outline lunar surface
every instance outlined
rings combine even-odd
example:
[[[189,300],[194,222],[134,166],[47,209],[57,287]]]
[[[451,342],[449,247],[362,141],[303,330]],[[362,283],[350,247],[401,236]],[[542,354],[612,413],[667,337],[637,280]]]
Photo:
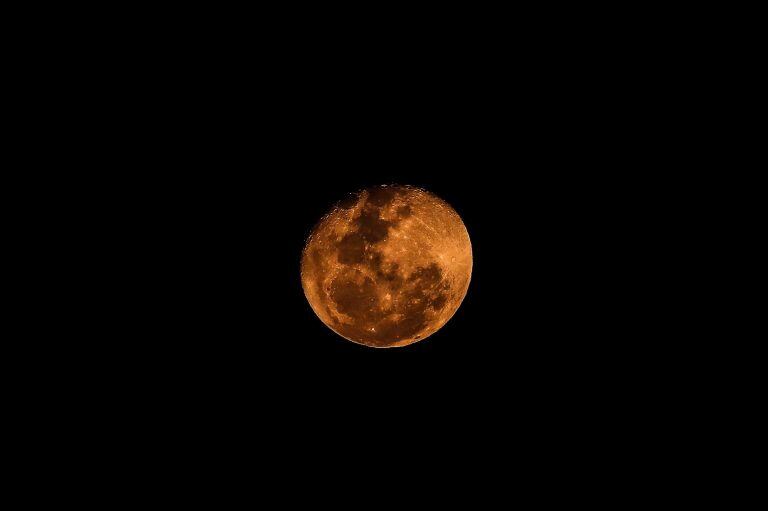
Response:
[[[329,328],[350,341],[376,348],[404,346],[426,338],[441,328],[456,312],[465,296],[470,282],[472,267],[472,250],[469,236],[461,219],[451,206],[434,195],[421,189],[407,186],[382,186],[365,190],[336,205],[315,227],[304,248],[301,264],[301,276],[304,292],[314,312]]]

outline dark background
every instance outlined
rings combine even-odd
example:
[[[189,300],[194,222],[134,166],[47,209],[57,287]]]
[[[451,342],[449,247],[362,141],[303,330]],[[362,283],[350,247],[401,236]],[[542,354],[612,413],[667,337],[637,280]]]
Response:
[[[200,154],[185,160],[190,165],[164,184],[163,198],[173,196],[165,225],[155,231],[163,265],[151,264],[166,293],[149,298],[160,302],[156,320],[165,329],[158,345],[154,333],[147,342],[160,357],[160,367],[189,380],[240,392],[256,383],[305,395],[318,392],[330,400],[341,395],[444,399],[458,391],[491,394],[515,387],[526,388],[535,395],[555,397],[575,391],[615,393],[617,379],[634,388],[637,383],[626,379],[640,367],[650,345],[640,341],[643,327],[636,283],[643,270],[636,258],[645,249],[629,234],[634,228],[633,156],[622,155],[625,170],[615,169],[619,141],[582,135],[576,130],[563,137],[550,130],[534,131],[541,110],[509,118],[510,127],[490,120],[486,114],[431,121],[416,127],[407,112],[421,104],[406,100],[394,115],[371,106],[364,121],[349,120],[342,108],[309,135],[302,135],[303,117],[299,115],[278,138],[274,133],[231,141],[228,130],[194,149]],[[334,202],[363,187],[380,184],[409,184],[424,187],[449,202],[462,216],[472,240],[474,263],[471,285],[462,306],[446,326],[426,340],[404,348],[375,350],[343,340],[318,320],[302,293],[299,270],[301,249],[313,226]]]
[[[117,183],[99,198],[123,206],[120,224],[130,235],[118,245],[124,289],[119,347],[102,348],[111,356],[103,371],[130,372],[125,389],[157,407],[211,407],[253,422],[253,409],[343,410],[364,415],[381,407],[398,411],[389,418],[361,419],[360,430],[402,428],[405,415],[480,409],[501,415],[514,408],[535,416],[601,413],[621,413],[620,405],[646,393],[673,362],[657,319],[674,311],[654,299],[654,267],[665,253],[646,241],[660,205],[673,191],[667,171],[679,162],[666,152],[675,115],[660,115],[656,83],[634,64],[631,44],[619,49],[585,40],[578,50],[563,40],[519,38],[518,45],[499,45],[489,37],[424,53],[400,47],[282,41],[278,48],[238,46],[235,34],[220,43],[228,50],[213,52],[205,45],[182,52],[150,51],[138,74],[119,68],[102,76],[110,101],[102,116],[122,123],[120,131],[102,133],[98,146]],[[436,334],[407,348],[374,350],[343,340],[320,322],[303,296],[299,271],[301,251],[309,231],[334,202],[365,186],[404,183],[423,187],[448,201],[464,219],[473,245],[474,266],[470,289],[455,316]]]
[[[440,494],[454,496],[476,475],[484,491],[472,491],[472,503],[493,488],[516,490],[537,478],[543,494],[575,494],[552,481],[553,472],[577,483],[581,473],[601,492],[609,479],[633,479],[621,468],[637,464],[641,487],[669,466],[668,484],[677,484],[680,444],[693,444],[693,461],[709,455],[693,435],[700,424],[676,421],[696,399],[710,399],[686,370],[718,371],[695,360],[699,342],[677,318],[686,305],[682,276],[693,265],[675,250],[699,221],[698,211],[684,209],[701,172],[690,164],[690,154],[708,155],[701,143],[684,146],[689,124],[707,124],[709,98],[695,95],[699,80],[678,80],[695,57],[708,62],[711,53],[678,28],[691,25],[692,11],[677,20],[662,11],[646,24],[637,13],[617,13],[543,6],[543,13],[448,13],[394,13],[398,22],[376,25],[385,15],[327,12],[341,28],[297,7],[283,16],[228,12],[221,15],[187,6],[169,11],[101,16],[84,31],[55,19],[67,36],[41,45],[40,58],[23,60],[46,76],[22,75],[34,100],[13,102],[31,110],[26,121],[48,136],[29,151],[31,178],[65,203],[44,220],[62,234],[43,255],[40,266],[66,281],[51,294],[47,286],[29,286],[62,314],[39,313],[30,323],[35,370],[14,382],[15,390],[37,379],[39,358],[51,362],[39,399],[27,399],[29,409],[46,411],[35,442],[48,440],[72,450],[60,472],[73,473],[70,460],[83,460],[81,445],[93,445],[95,470],[112,479],[111,464],[123,464],[131,476],[153,477],[159,487],[186,473],[219,473],[229,483],[263,481],[261,471],[292,486],[287,495],[315,495],[298,476],[334,475],[334,497],[373,483],[377,499],[384,484],[423,488],[422,474],[440,475]],[[305,237],[332,203],[363,187],[388,183],[419,185],[448,201],[463,218],[473,243],[474,266],[470,289],[455,316],[436,334],[407,348],[374,350],[341,339],[316,318],[302,292],[298,267]],[[53,335],[35,333],[37,323],[53,327]],[[683,44],[666,44],[663,31]]]
[[[678,406],[665,385],[680,362],[657,318],[670,312],[656,302],[651,262],[655,256],[641,238],[644,207],[636,156],[611,133],[584,136],[576,129],[561,137],[556,128],[535,130],[540,109],[508,117],[512,129],[488,120],[488,115],[463,116],[414,128],[405,118],[372,108],[364,123],[348,122],[343,108],[321,128],[301,136],[301,115],[280,135],[239,135],[206,129],[177,173],[147,179],[161,190],[152,214],[141,282],[126,342],[114,363],[123,369],[130,359],[124,391],[146,413],[199,427],[228,429],[221,441],[239,449],[254,430],[289,436],[291,445],[332,457],[338,445],[368,449],[373,437],[379,449],[391,442],[416,443],[442,452],[437,436],[424,440],[427,430],[472,435],[463,448],[499,449],[499,439],[544,442],[548,449],[584,447],[581,438],[609,438],[628,424],[641,429],[652,428],[638,409]],[[368,349],[339,337],[317,318],[304,297],[300,280],[300,254],[310,230],[333,203],[361,187],[386,183],[420,185],[448,201],[464,220],[473,244],[473,276],[466,298],[454,316],[439,332],[411,346],[393,349]],[[399,113],[419,105],[406,101]]]

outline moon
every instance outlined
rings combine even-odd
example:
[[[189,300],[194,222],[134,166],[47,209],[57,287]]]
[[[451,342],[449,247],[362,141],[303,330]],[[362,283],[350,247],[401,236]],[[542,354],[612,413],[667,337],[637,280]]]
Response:
[[[305,245],[301,261],[301,281],[306,298],[318,318],[333,331],[346,339],[362,345],[377,348],[401,347],[425,339],[443,327],[459,308],[467,292],[471,278],[473,260],[470,238],[462,219],[450,205],[430,192],[411,186],[379,186],[364,190],[335,205],[314,228]]]

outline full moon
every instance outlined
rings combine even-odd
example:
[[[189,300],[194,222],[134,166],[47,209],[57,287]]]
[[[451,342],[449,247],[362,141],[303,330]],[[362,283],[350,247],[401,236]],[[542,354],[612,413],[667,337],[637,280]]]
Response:
[[[322,322],[345,339],[370,347],[383,348],[404,346],[424,339],[442,328],[458,309],[467,292],[472,272],[472,249],[467,229],[456,211],[443,200],[422,189],[409,186],[381,186],[364,190],[337,204],[324,216],[313,230],[304,247],[301,263],[301,277],[304,293],[313,310]]]

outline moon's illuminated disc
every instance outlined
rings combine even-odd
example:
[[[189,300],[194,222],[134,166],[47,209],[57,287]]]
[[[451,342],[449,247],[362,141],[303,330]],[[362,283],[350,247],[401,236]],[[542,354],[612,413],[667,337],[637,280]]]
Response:
[[[407,345],[425,338],[440,329],[456,312],[465,296],[470,282],[472,267],[472,251],[469,235],[460,217],[450,205],[429,192],[409,186],[382,186],[365,190],[334,207],[315,227],[304,248],[301,264],[301,275],[304,292],[314,312],[331,329],[348,340],[371,347],[390,347]]]

